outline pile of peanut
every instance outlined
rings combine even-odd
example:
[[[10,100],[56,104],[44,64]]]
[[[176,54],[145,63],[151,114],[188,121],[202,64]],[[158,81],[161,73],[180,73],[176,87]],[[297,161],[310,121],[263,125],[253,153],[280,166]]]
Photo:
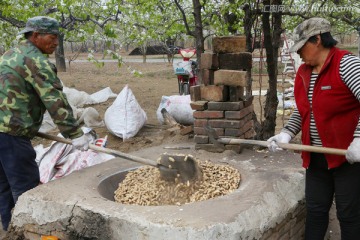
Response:
[[[124,204],[133,204],[147,206],[170,205],[180,205],[197,201],[201,201],[231,193],[239,187],[240,181],[240,174],[237,169],[227,165],[215,164],[208,161],[197,161],[202,170],[202,179],[194,182],[188,182],[184,183],[176,181],[174,182],[166,181],[161,179],[159,170],[157,168],[148,166],[142,167],[128,173],[115,192],[115,201]]]

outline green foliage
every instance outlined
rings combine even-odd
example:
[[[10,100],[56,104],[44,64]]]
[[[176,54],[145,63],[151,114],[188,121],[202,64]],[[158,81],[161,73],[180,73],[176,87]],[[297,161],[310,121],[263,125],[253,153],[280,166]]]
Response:
[[[106,26],[105,24],[103,31],[104,29],[104,35],[108,37],[109,38],[116,38],[117,36],[115,31],[112,25],[108,24]]]
[[[104,59],[107,55],[108,56],[112,57],[110,58],[117,61],[117,66],[119,70],[125,63],[121,55],[115,51],[110,50],[106,50],[103,57]],[[96,58],[94,55],[94,51],[92,50],[88,55],[88,56],[87,60],[92,63],[99,69],[103,67],[104,67],[105,63],[103,60],[96,59]],[[136,77],[141,77],[144,75],[139,71],[137,70],[132,68],[131,66],[127,66],[127,70]]]
[[[185,31],[183,23],[179,23],[180,15],[174,3],[170,0],[163,1],[159,0],[129,0],[122,3],[119,10],[122,12],[122,17],[119,22],[118,28],[121,29],[122,41],[126,44],[131,44],[139,47],[145,51],[148,45],[160,42],[163,43],[170,39],[175,40],[180,38],[180,37]]]
[[[203,14],[202,12],[203,20],[203,25],[206,30],[212,32],[216,35],[221,36],[232,35],[229,30],[231,29],[238,34],[242,33],[243,23],[242,19],[244,18],[244,12],[241,7],[245,1],[203,1]]]
[[[68,0],[38,0],[35,2],[31,0],[2,0],[2,8],[0,11],[0,16],[6,17],[8,19],[12,19],[10,24],[17,28],[22,28],[28,18],[39,15],[46,15],[55,18],[60,22],[61,30],[65,35],[65,40],[77,41],[82,42],[95,36],[99,36],[104,35],[108,38],[116,38],[117,36],[111,24],[106,24],[108,19],[112,19],[115,20],[118,8],[114,5],[107,7],[103,5],[103,1],[90,1]],[[7,38],[15,38],[16,31],[8,34]],[[0,25],[4,23],[4,21],[0,21]],[[7,43],[10,41],[4,41]]]
[[[14,45],[14,43],[16,43],[18,39],[14,39],[14,38],[13,34],[18,32],[17,28],[14,27],[10,24],[6,22],[0,22],[0,48],[2,47],[4,51],[8,49]],[[0,53],[1,55],[1,51]]]
[[[19,29],[23,27],[28,18],[38,15],[45,15],[56,18],[60,22],[62,27],[61,31],[65,34],[65,40],[70,40],[76,42],[83,42],[90,39],[95,40],[116,41],[124,44],[132,44],[143,48],[155,42],[165,43],[169,40],[179,40],[189,37],[189,33],[185,27],[183,16],[175,4],[175,0],[113,0],[91,1],[67,0],[1,0],[0,16],[17,20],[11,23],[0,19],[0,41],[2,46],[7,48],[12,45]],[[360,3],[355,0],[347,1],[343,0],[333,1],[317,0],[313,1],[307,0],[283,0],[282,6],[285,12],[283,16],[283,27],[288,33],[305,18],[316,16],[325,17],[333,23],[335,34],[342,34],[352,32],[360,27]],[[256,1],[245,0],[201,0],[202,8],[202,21],[205,37],[213,35],[228,35],[233,33],[242,34],[244,13],[242,6],[248,3],[252,9],[259,7],[260,12],[265,9],[261,0],[256,7]],[[195,27],[192,0],[177,0],[182,9],[190,30],[193,34]],[[231,23],[229,16],[236,20]],[[119,18],[114,17],[120,12]]]
[[[302,21],[307,18],[314,17],[322,17],[328,19],[331,23],[333,27],[332,31],[334,35],[343,34],[347,34],[356,31],[360,26],[360,3],[354,0],[346,1],[342,0],[336,1],[330,1],[320,0],[314,1],[302,0],[298,0],[295,2],[291,0],[284,0],[283,5],[286,12],[291,13],[291,15],[284,15],[284,26],[286,30],[292,30]]]
[[[116,52],[115,52],[111,50],[107,50],[106,53],[106,55],[110,55],[113,60],[117,60],[117,65],[119,69],[122,66],[123,62],[122,56]]]
[[[142,77],[143,76],[142,72],[138,71],[133,69],[132,71],[131,69],[131,73],[136,77]]]
[[[92,63],[98,68],[100,69],[100,68],[104,67],[104,64],[106,64],[102,61],[97,60],[94,55],[94,53],[92,50],[88,55],[87,60]]]

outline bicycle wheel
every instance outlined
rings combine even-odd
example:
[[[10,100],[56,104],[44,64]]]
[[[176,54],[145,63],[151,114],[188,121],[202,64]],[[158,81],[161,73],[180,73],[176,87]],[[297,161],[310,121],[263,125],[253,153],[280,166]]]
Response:
[[[180,96],[184,94],[184,83],[179,83],[179,94]]]
[[[189,93],[189,84],[187,83],[183,83],[182,86],[182,94],[180,95],[188,95]]]

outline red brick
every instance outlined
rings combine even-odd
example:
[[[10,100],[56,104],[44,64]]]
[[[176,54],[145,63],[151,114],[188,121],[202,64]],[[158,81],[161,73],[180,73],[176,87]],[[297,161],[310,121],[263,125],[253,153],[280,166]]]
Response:
[[[224,116],[224,111],[196,111],[193,113],[193,117],[197,119],[200,118],[215,119],[219,118],[223,118]]]
[[[212,102],[208,102],[208,110],[217,110],[230,111],[234,111],[239,110],[243,108],[244,104],[243,102],[216,102],[210,101]]]
[[[249,107],[242,109],[239,111],[225,111],[225,118],[228,119],[241,119],[248,115],[249,114],[253,112],[253,105],[250,105]]]
[[[194,127],[203,127],[207,125],[208,124],[208,120],[206,119],[195,119],[194,122]]]
[[[244,102],[244,106],[245,108],[251,105],[252,105],[254,97],[255,96],[251,96],[245,101]]]
[[[240,129],[236,128],[225,128],[224,131],[225,131],[224,134],[225,136],[238,137],[242,135],[243,134]]]
[[[241,120],[245,122],[252,120],[253,120],[253,116],[252,112],[250,113],[243,118]]]
[[[225,128],[225,136],[241,137],[242,136],[248,131],[251,129],[253,129],[254,125],[253,120],[248,120],[250,121],[241,121],[241,127],[239,128]]]
[[[238,120],[223,120],[217,119],[219,120],[209,120],[208,122],[211,127],[216,128],[240,128],[242,126],[242,122]]]
[[[218,69],[219,67],[218,55],[214,53],[202,53],[201,56],[201,62],[200,69]]]
[[[214,76],[214,84],[217,85],[222,85],[235,86],[246,87],[247,85],[247,80],[246,76],[247,72],[246,71],[230,70],[220,70],[222,69],[215,71]]]
[[[219,68],[221,69],[236,70],[242,70],[247,71],[251,70],[252,66],[252,54],[248,52],[244,52],[240,53],[232,53],[220,54],[218,55],[219,61]]]
[[[251,121],[246,121],[244,125],[242,126],[241,126],[240,130],[244,133],[245,133],[251,129],[253,129],[254,125],[254,124],[253,120],[249,120]]]
[[[198,135],[203,135],[208,136],[207,132],[206,131],[203,127],[194,127],[194,133]],[[224,129],[222,128],[213,128],[218,136],[224,136]]]
[[[197,143],[201,144],[205,144],[209,143],[209,137],[204,135],[195,135],[194,138],[194,142]]]
[[[254,129],[251,129],[245,133],[244,136],[245,139],[252,139],[255,135],[256,134]]]
[[[213,52],[216,53],[233,53],[246,52],[246,37],[244,36],[227,36],[225,37],[217,37],[213,38]]]
[[[228,99],[228,87],[226,86],[221,86],[209,85],[207,86],[201,85],[201,96],[202,100],[213,101],[219,101],[217,102],[227,101]]]
[[[206,101],[193,101],[195,102],[190,102],[190,107],[191,105],[192,110],[196,110],[200,111],[207,110],[207,106],[208,102]]]

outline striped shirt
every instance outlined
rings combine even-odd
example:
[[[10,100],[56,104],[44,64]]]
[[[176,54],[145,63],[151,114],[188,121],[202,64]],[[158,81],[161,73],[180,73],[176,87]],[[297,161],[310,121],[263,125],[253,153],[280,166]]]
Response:
[[[360,78],[359,80],[360,72],[360,59],[353,55],[349,54],[342,57],[340,64],[340,76],[345,84],[359,101],[360,103]],[[282,131],[289,133],[293,137],[298,134],[301,130],[301,117],[298,110],[299,109],[295,109],[288,122]],[[310,124],[310,133],[311,145],[316,146],[322,146],[322,143],[318,133],[313,115],[311,111]],[[309,101],[311,107],[312,103],[312,99],[315,82],[319,74],[312,73],[311,75],[308,96]],[[357,129],[354,133],[354,137],[360,137],[360,118],[356,129]]]

